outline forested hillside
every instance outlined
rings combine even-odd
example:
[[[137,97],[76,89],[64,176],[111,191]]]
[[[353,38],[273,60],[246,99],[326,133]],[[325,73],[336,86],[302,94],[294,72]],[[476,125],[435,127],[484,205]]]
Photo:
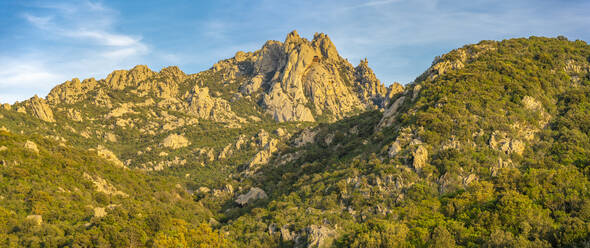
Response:
[[[0,246],[19,247],[453,247],[589,247],[590,243],[590,46],[582,41],[537,37],[482,42],[460,48],[436,58],[428,69],[411,84],[384,87],[364,60],[355,68],[339,55],[327,36],[317,33],[311,42],[292,31],[284,42],[268,41],[258,52],[241,52],[203,72],[189,75],[172,66],[157,73],[142,65],[128,71],[115,71],[105,79],[72,80],[56,87],[46,98],[36,98],[0,108],[0,224]]]

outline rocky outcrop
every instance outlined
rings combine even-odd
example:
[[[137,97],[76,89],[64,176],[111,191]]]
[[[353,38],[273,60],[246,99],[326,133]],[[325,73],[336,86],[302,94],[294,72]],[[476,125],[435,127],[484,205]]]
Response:
[[[381,107],[381,108],[385,107],[387,97],[390,93],[387,92],[391,90],[389,90],[379,81],[373,71],[368,65],[367,59],[366,58],[359,63],[359,64],[355,69],[355,74],[359,95],[360,93],[361,98],[366,105],[371,106]],[[397,90],[397,88],[393,88],[391,89]]]
[[[271,139],[264,147],[264,148],[257,153],[252,159],[249,164],[249,167],[252,167],[256,165],[265,164],[269,161],[273,154],[273,153],[277,151],[277,148],[278,140],[274,139]]]
[[[115,165],[119,167],[125,167],[125,166],[118,158],[113,152],[104,147],[100,145],[99,145],[96,150],[99,157],[101,157],[111,162]]]
[[[238,205],[244,206],[252,202],[260,199],[264,199],[268,197],[266,193],[261,189],[257,187],[252,187],[249,191],[248,193],[239,195],[235,201]]]
[[[379,130],[380,129],[389,126],[394,122],[397,115],[398,115],[398,111],[406,99],[406,97],[404,96],[400,96],[384,111],[383,116],[378,125]]]
[[[41,225],[43,222],[42,215],[28,215],[27,217],[26,215],[26,220],[30,221],[33,225],[37,226],[41,226]]]
[[[82,100],[87,97],[87,93],[96,88],[98,85],[97,81],[93,78],[87,79],[81,82],[77,77],[73,79],[62,84],[57,86],[51,90],[47,97],[48,102],[54,105],[62,103],[67,104],[73,104]]]
[[[284,42],[274,41],[267,41],[261,49],[253,53],[237,53],[234,58],[218,62],[211,70],[220,72],[231,81],[239,75],[248,76],[248,80],[239,87],[242,95],[257,97],[265,112],[271,115],[278,122],[293,121],[314,121],[321,116],[334,120],[364,110],[382,106],[387,90],[376,78],[374,74],[365,61],[355,69],[349,62],[339,56],[336,48],[327,35],[320,33],[316,33],[311,41],[301,37],[295,30],[288,34]]]
[[[85,173],[84,172],[83,176],[85,179],[90,181],[94,184],[96,192],[101,192],[110,195],[126,197],[128,197],[129,196],[125,193],[119,190],[104,179],[98,176],[90,176],[89,174]]]
[[[426,148],[422,145],[421,145],[412,153],[413,157],[413,164],[412,162],[413,167],[417,172],[421,171],[422,168],[426,166],[426,163],[428,159],[428,152]]]
[[[83,120],[82,114],[78,110],[70,108],[67,111],[67,116],[70,120],[78,122],[82,122]]]
[[[501,170],[501,169],[508,168],[513,168],[514,166],[514,165],[511,159],[502,159],[502,157],[498,157],[498,160],[496,164],[495,164],[490,168],[491,174],[492,177],[496,177]]]
[[[304,247],[309,248],[319,248],[330,247],[331,244],[336,234],[336,231],[332,229],[325,226],[311,225],[309,227],[305,228],[306,240]]]
[[[36,95],[30,99],[25,103],[27,108],[28,108],[30,113],[34,116],[44,121],[49,122],[55,122],[55,120],[52,109],[50,107],[47,103],[45,99],[40,98]]]
[[[162,141],[161,145],[168,148],[175,149],[176,149],[188,146],[190,143],[187,138],[181,135],[175,134],[171,134]]]
[[[508,135],[504,132],[494,131],[490,137],[489,142],[490,147],[496,150],[502,151],[507,154],[511,154],[514,153],[520,155],[524,152],[525,147],[525,143],[520,140],[508,137]]]
[[[232,145],[233,144],[229,144],[225,146],[219,154],[218,157],[218,159],[225,159],[232,155],[233,154]]]
[[[143,65],[138,65],[129,71],[125,70],[118,70],[114,71],[108,75],[105,81],[106,85],[111,89],[122,90],[129,86],[136,86],[143,81],[155,75],[156,73],[150,70],[147,66]]]
[[[39,150],[37,144],[32,141],[29,141],[29,140],[25,142],[24,147],[26,149],[35,153],[39,153]]]
[[[196,84],[188,94],[187,92],[186,100],[188,104],[188,112],[194,115],[199,118],[218,121],[231,122],[239,122],[243,121],[232,112],[230,104],[226,100],[219,98],[210,96],[208,87],[200,88]]]
[[[442,75],[452,70],[456,70],[464,68],[466,64],[472,61],[482,55],[490,51],[493,51],[497,49],[496,44],[491,42],[481,42],[483,43],[472,45],[468,45],[458,49],[452,51],[446,54],[441,57],[436,57],[432,63],[431,67],[423,74],[416,80],[418,82],[422,80],[433,80]]]
[[[107,214],[106,209],[101,207],[97,207],[93,209],[94,213],[94,217],[97,218],[101,218],[106,216]]]
[[[133,105],[129,103],[125,103],[120,106],[114,109],[108,114],[104,117],[107,119],[112,118],[118,118],[128,113],[132,113],[135,114],[138,112],[133,111],[132,106]]]
[[[293,141],[295,146],[297,147],[301,147],[308,144],[313,142],[318,132],[318,130],[314,130],[311,128],[307,128],[303,130],[302,130],[297,137]]]
[[[401,149],[400,143],[397,139],[390,147],[388,150],[388,154],[390,158],[392,158],[401,151],[402,147]]]
[[[393,82],[387,89],[387,93],[385,102],[383,108],[387,107],[392,99],[394,99],[396,95],[403,92],[404,90],[404,86],[396,82]]]
[[[315,121],[310,109],[303,104],[294,104],[287,94],[285,94],[280,88],[275,88],[270,94],[264,96],[263,101],[263,107],[267,108],[267,113],[269,113],[275,120],[280,122],[291,121],[306,121],[311,122]]]
[[[543,127],[548,124],[551,118],[551,115],[547,113],[541,102],[534,98],[530,96],[526,96],[522,98],[522,103],[525,109],[532,111],[538,114],[540,119],[538,123],[540,127]]]

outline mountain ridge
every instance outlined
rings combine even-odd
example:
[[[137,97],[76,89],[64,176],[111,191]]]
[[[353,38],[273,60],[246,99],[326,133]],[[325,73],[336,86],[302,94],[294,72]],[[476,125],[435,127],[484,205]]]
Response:
[[[355,67],[345,63],[323,34],[310,42],[293,32],[283,42],[269,41],[259,51],[248,53],[239,52],[232,58],[220,61],[209,70],[188,76],[173,66],[156,73],[145,66],[114,72],[105,79],[72,80],[57,88],[46,99],[35,97],[22,103],[0,107],[0,177],[14,182],[33,181],[31,190],[0,184],[0,220],[10,220],[0,237],[22,245],[50,243],[30,237],[46,235],[56,244],[72,245],[78,236],[80,245],[142,246],[207,244],[208,237],[225,242],[220,247],[525,247],[583,246],[588,244],[590,212],[590,149],[590,46],[582,41],[537,37],[482,42],[458,48],[439,57],[413,83],[384,90],[364,59]],[[55,217],[56,206],[48,203],[49,196],[67,205],[61,194],[74,198],[83,193],[84,202],[93,206],[85,212],[66,207],[69,216],[61,223]],[[53,179],[61,172],[69,178],[82,174],[80,194]],[[288,110],[307,108],[314,122]],[[286,101],[290,107],[285,110],[272,104],[277,98]],[[134,175],[142,189],[133,190]],[[58,230],[55,235],[45,234],[47,229]],[[329,92],[332,84],[342,88]],[[92,164],[84,166],[84,155]],[[66,160],[70,152],[74,162]],[[34,170],[26,174],[27,165]]]

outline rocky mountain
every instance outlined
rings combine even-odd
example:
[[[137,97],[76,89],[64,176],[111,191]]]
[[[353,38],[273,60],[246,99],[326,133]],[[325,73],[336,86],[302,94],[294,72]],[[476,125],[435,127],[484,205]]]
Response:
[[[382,107],[388,91],[368,66],[366,60],[362,61],[356,68],[339,55],[334,45],[326,34],[316,33],[312,41],[299,37],[298,32],[294,31],[288,34],[284,42],[269,41],[258,51],[251,53],[238,52],[234,58],[222,61],[213,66],[213,71],[221,72],[223,80],[231,81],[242,75],[247,77],[246,82],[239,87],[240,97],[251,97],[259,102],[265,113],[269,114],[277,121],[313,121],[323,117],[329,120],[335,120],[364,110]]]
[[[334,45],[326,34],[316,34],[311,42],[292,31],[284,42],[268,41],[260,50],[253,52],[237,52],[235,57],[218,62],[211,69],[195,74],[187,75],[175,66],[165,68],[156,73],[143,64],[128,70],[117,70],[108,75],[106,79],[96,80],[92,78],[81,81],[75,78],[53,88],[46,99],[35,97],[11,107],[15,110],[38,118],[70,133],[61,138],[69,140],[72,135],[78,141],[75,145],[94,149],[98,146],[114,151],[112,155],[128,167],[150,170],[161,170],[167,167],[186,165],[187,158],[199,160],[198,164],[205,164],[220,156],[228,160],[234,152],[229,144],[220,144],[212,140],[205,144],[197,142],[181,142],[182,144],[170,144],[172,136],[178,139],[196,139],[195,126],[219,125],[235,130],[235,134],[225,135],[228,143],[245,138],[236,134],[247,128],[254,130],[263,123],[281,126],[275,123],[332,121],[371,109],[381,109],[390,95],[402,89],[401,85],[388,89],[377,79],[365,59],[355,68],[339,55]],[[259,154],[254,164],[266,161],[269,154]],[[252,151],[263,151],[266,144],[259,144]],[[171,156],[175,153],[198,153],[199,155]],[[256,133],[250,133],[248,139],[253,139]],[[137,143],[137,137],[146,141]],[[126,150],[120,146],[133,147]],[[266,150],[275,150],[271,146]]]
[[[590,243],[590,174],[590,46],[582,41],[538,37],[483,42],[458,48],[435,59],[430,67],[411,84],[383,86],[364,59],[356,68],[340,57],[327,35],[317,33],[310,42],[292,31],[284,42],[268,41],[258,52],[240,52],[200,73],[187,75],[174,66],[155,72],[144,66],[113,72],[105,79],[74,79],[54,88],[45,100],[36,96],[24,102],[0,107],[0,179],[6,184],[0,184],[0,224],[0,244],[7,246],[226,247],[581,247]]]

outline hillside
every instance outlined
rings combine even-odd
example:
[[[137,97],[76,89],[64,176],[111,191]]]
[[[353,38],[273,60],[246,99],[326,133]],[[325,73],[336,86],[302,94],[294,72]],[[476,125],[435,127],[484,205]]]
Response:
[[[108,246],[189,247],[214,243],[220,247],[577,247],[590,244],[590,175],[590,46],[582,41],[538,37],[482,42],[456,49],[435,59],[431,67],[409,85],[384,87],[364,60],[356,68],[340,56],[327,35],[318,34],[310,41],[293,32],[282,42],[269,40],[256,52],[239,52],[232,58],[220,61],[207,71],[189,75],[172,66],[155,72],[145,66],[113,72],[105,79],[71,80],[54,88],[45,99],[37,97],[0,108],[0,176],[0,218],[6,221],[0,235],[0,244],[19,246]]]
[[[245,215],[242,208],[222,215],[228,222],[228,229],[240,234],[238,240],[256,246],[275,241],[275,246],[331,245],[345,247],[465,246],[516,247],[585,246],[588,241],[590,209],[588,171],[589,138],[590,46],[583,42],[532,37],[528,39],[515,39],[499,42],[487,41],[457,49],[435,60],[430,68],[403,92],[396,95],[383,113],[369,112],[331,124],[323,124],[309,131],[309,143],[302,147],[292,146],[249,180],[269,193],[270,199],[250,208]]]

